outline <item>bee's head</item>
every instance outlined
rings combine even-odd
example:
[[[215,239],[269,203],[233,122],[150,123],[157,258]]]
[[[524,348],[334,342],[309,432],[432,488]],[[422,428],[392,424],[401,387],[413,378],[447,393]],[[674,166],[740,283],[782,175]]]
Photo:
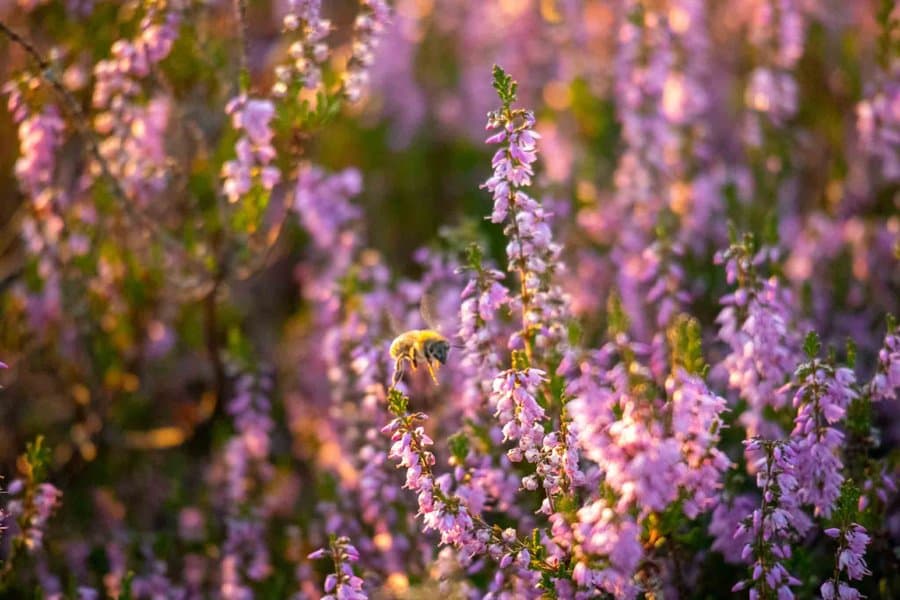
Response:
[[[442,364],[446,364],[446,361],[450,347],[449,342],[442,340],[431,342],[426,349],[426,351],[430,358],[437,359]]]

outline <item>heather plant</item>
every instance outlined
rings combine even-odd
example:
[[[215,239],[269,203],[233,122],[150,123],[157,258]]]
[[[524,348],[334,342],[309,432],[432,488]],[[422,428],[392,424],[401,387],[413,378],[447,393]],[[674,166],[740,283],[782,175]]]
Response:
[[[897,497],[900,367],[900,225],[898,217],[900,14],[891,0],[839,3],[786,0],[385,1],[253,0],[0,0],[0,137],[0,318],[0,598],[418,598],[437,593],[450,598],[871,598],[900,596],[900,516]],[[410,349],[393,357],[396,338]]]

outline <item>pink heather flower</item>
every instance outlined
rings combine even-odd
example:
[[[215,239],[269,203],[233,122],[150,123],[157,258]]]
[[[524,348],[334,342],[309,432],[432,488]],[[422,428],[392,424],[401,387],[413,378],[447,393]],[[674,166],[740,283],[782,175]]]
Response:
[[[723,500],[713,510],[708,530],[710,535],[714,538],[711,548],[721,554],[728,563],[739,564],[743,563],[742,554],[747,545],[751,542],[749,531],[744,530],[739,534],[735,534],[739,525],[758,505],[758,499],[746,494],[742,494],[730,500]]]
[[[460,294],[461,298],[458,339],[463,341],[458,366],[465,378],[461,402],[465,413],[471,417],[486,405],[491,389],[491,380],[498,371],[501,361],[497,346],[497,340],[503,334],[497,319],[500,309],[509,302],[508,289],[499,282],[504,278],[504,274],[497,270],[484,268],[479,266]]]
[[[587,504],[578,511],[578,519],[575,525],[575,538],[585,556],[597,559],[603,559],[608,566],[604,568],[589,568],[585,562],[577,562],[571,575],[579,588],[592,592],[603,591],[617,598],[633,598],[637,596],[638,589],[633,580],[633,576],[643,556],[643,549],[640,542],[640,527],[626,514],[619,513],[603,501],[599,500]]]
[[[715,321],[720,325],[719,338],[729,346],[729,352],[719,368],[727,378],[729,387],[738,390],[740,397],[748,401],[749,409],[741,418],[750,436],[760,433],[777,433],[764,423],[762,413],[767,406],[777,409],[783,408],[788,401],[782,387],[799,357],[799,337],[792,326],[790,297],[775,278],[760,280],[756,274],[755,268],[767,260],[771,251],[764,249],[751,257],[745,246],[736,245],[716,256],[717,263],[724,264],[728,282],[739,285],[734,292],[723,297],[721,301],[724,307]]]
[[[727,464],[725,456],[704,446],[714,439],[699,431],[704,420],[711,425],[717,421],[722,402],[706,390],[701,382],[683,379],[679,386],[674,378],[670,387],[674,402],[667,402],[646,395],[647,386],[632,385],[635,379],[652,381],[651,371],[636,358],[626,359],[624,355],[645,353],[647,349],[631,342],[622,333],[617,341],[588,356],[579,366],[581,372],[567,385],[567,394],[571,399],[567,406],[578,433],[580,448],[584,456],[598,465],[602,472],[603,480],[618,495],[613,509],[623,512],[636,509],[642,517],[653,511],[662,511],[684,492],[689,499],[684,508],[687,512],[695,515],[710,508],[718,486],[719,475]],[[663,415],[672,415],[673,429],[669,432]],[[675,393],[681,385],[686,388],[676,397]],[[700,481],[704,474],[710,481]]]
[[[491,400],[495,407],[495,415],[499,420],[505,441],[517,441],[517,446],[506,453],[512,462],[521,462],[524,458],[527,462],[535,463],[540,459],[544,433],[542,422],[546,416],[544,410],[538,403],[536,397],[537,389],[546,378],[545,373],[537,369],[528,368],[523,370],[509,369],[497,375],[493,382]]]
[[[836,554],[837,577],[828,580],[821,586],[820,590],[823,600],[856,600],[862,597],[859,592],[847,583],[839,580],[842,572],[850,581],[859,580],[870,574],[864,558],[866,547],[871,540],[864,527],[852,522],[848,527],[842,529],[832,528],[825,531],[827,536],[838,539],[838,546]]]
[[[242,571],[251,580],[263,580],[271,574],[272,566],[268,548],[263,541],[267,516],[267,506],[255,506],[256,497],[250,495],[254,486],[261,486],[272,478],[272,467],[269,462],[270,436],[274,424],[270,416],[271,404],[268,396],[271,392],[271,381],[265,376],[241,375],[234,384],[234,393],[226,409],[234,420],[235,434],[226,445],[224,459],[227,503],[226,538],[223,548],[222,573],[222,595],[240,600],[245,597],[248,589],[242,585]]]
[[[757,474],[757,484],[762,494],[762,504],[741,522],[736,531],[735,536],[750,534],[748,543],[744,546],[741,557],[745,560],[753,559],[751,577],[735,584],[733,592],[749,587],[754,598],[765,589],[777,593],[779,597],[794,598],[790,587],[799,585],[799,580],[789,574],[781,562],[791,556],[791,543],[804,535],[811,526],[811,521],[800,508],[799,485],[795,475],[798,465],[798,457],[790,444],[755,439],[744,441],[748,456]]]
[[[245,102],[242,110],[235,110],[231,112],[233,125],[236,129],[244,131],[252,144],[259,146],[269,145],[273,136],[269,124],[275,113],[274,105],[269,100],[250,99]]]
[[[722,426],[722,414],[726,409],[725,399],[712,393],[701,378],[679,368],[666,380],[666,389],[670,396],[673,437],[681,444],[681,450],[687,469],[681,484],[688,496],[684,504],[685,515],[692,519],[716,506],[719,502],[719,491],[723,474],[731,465],[729,458],[718,447]]]
[[[6,491],[13,500],[9,502],[6,514],[18,520],[22,530],[21,536],[29,553],[38,555],[44,547],[43,541],[49,520],[61,504],[62,492],[51,483],[45,482],[37,484],[33,494],[30,513],[26,514],[26,508],[20,495],[25,491],[25,482],[19,478],[11,482]],[[27,521],[21,522],[26,515]]]
[[[276,82],[273,86],[273,95],[280,97],[284,96],[293,82],[310,89],[318,88],[322,81],[321,65],[328,60],[330,52],[325,40],[332,28],[330,21],[321,17],[321,0],[288,0],[287,12],[282,19],[284,37],[293,39],[287,51],[291,61],[276,68]]]
[[[880,74],[874,90],[857,107],[857,130],[860,140],[860,149],[868,156],[878,161],[883,179],[890,181],[900,178],[900,68],[894,66],[889,72]]]
[[[176,39],[181,17],[180,6],[172,2],[149,6],[141,20],[137,36],[131,40],[118,40],[111,46],[111,58],[99,61],[94,68],[95,84],[92,100],[93,106],[100,109],[94,119],[94,127],[101,137],[100,152],[127,194],[137,200],[143,202],[162,192],[168,180],[168,164],[163,138],[167,130],[171,99],[159,95],[149,103],[142,102],[141,80],[149,75],[152,67],[168,56]]]
[[[802,377],[799,388],[794,397],[794,405],[798,410],[791,436],[798,456],[796,475],[800,487],[799,494],[801,502],[811,504],[815,509],[815,514],[828,518],[840,493],[840,488],[844,478],[842,472],[843,464],[839,456],[844,435],[833,426],[842,420],[852,399],[856,397],[854,373],[848,368],[834,368],[817,360],[799,366],[797,373]]]
[[[358,194],[362,191],[362,177],[357,169],[347,169],[334,174],[328,174],[314,165],[302,165],[298,174],[293,208],[307,232],[321,251],[332,253],[336,251],[341,244],[341,237],[362,215],[362,211],[349,200]]]
[[[869,387],[872,401],[876,402],[887,399],[897,399],[897,391],[900,387],[900,325],[896,325],[892,331],[888,331],[885,337],[883,345],[878,354],[878,362],[875,373]]]
[[[369,70],[374,62],[376,49],[387,26],[391,13],[390,6],[383,0],[360,0],[361,9],[354,22],[352,52],[346,71],[343,76],[344,93],[350,102],[358,101],[369,84]]]
[[[56,162],[56,153],[62,143],[62,134],[66,126],[53,105],[47,107],[40,113],[32,115],[19,122],[18,132],[20,147],[19,157],[15,164],[15,173],[25,193],[36,201],[53,182],[54,172]]]
[[[274,160],[276,152],[272,144],[273,134],[270,127],[270,122],[276,112],[270,100],[249,99],[245,96],[238,96],[231,100],[226,107],[226,112],[231,115],[234,128],[244,134],[238,140],[235,147],[237,159],[226,162],[221,169],[224,180],[223,189],[230,202],[236,202],[251,190],[254,184],[258,182],[264,190],[271,191],[281,178],[280,170],[270,163]]]
[[[751,118],[761,114],[766,114],[772,123],[780,125],[793,116],[797,109],[797,85],[792,71],[803,53],[806,31],[806,18],[803,3],[793,0],[779,0],[775,2],[749,3],[748,36],[760,56],[760,63],[751,73],[745,95],[745,103],[754,113]],[[760,124],[755,120],[749,125],[752,131],[748,136],[748,141],[754,145],[758,142],[757,133]]]
[[[422,427],[411,427],[412,423],[423,421],[426,417],[423,413],[399,416],[381,430],[391,435],[392,444],[388,456],[398,461],[398,466],[406,468],[406,482],[404,487],[416,492],[419,510],[418,515],[422,517],[424,531],[434,530],[440,533],[441,543],[461,547],[464,555],[474,556],[483,552],[486,540],[475,531],[473,518],[464,499],[451,491],[451,478],[448,474],[435,477],[432,468],[435,463],[434,455],[427,448],[434,443],[424,432]]]

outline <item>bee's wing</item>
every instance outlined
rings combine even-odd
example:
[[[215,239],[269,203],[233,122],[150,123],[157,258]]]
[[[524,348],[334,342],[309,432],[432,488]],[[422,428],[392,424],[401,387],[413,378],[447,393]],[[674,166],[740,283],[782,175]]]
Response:
[[[390,329],[389,336],[394,337],[400,335],[404,330],[400,321],[394,313],[390,310],[386,308],[385,312],[387,316],[388,322]]]
[[[427,327],[433,330],[441,331],[441,322],[439,317],[439,313],[437,299],[437,290],[436,286],[432,285],[424,288],[422,292],[420,303],[420,314]]]

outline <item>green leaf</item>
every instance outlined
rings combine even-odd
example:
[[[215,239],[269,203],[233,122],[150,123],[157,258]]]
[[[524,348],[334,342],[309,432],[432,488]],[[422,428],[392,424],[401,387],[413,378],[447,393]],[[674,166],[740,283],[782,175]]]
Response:
[[[612,338],[621,333],[626,333],[629,328],[629,320],[622,304],[621,299],[617,291],[613,290],[610,294],[607,303],[607,314],[609,335]]]
[[[505,108],[508,109],[512,103],[516,101],[517,87],[517,82],[501,67],[495,64],[493,67],[493,86]]]
[[[804,351],[809,359],[813,359],[817,357],[821,347],[820,339],[817,333],[811,330],[806,336],[803,347]]]
[[[458,460],[457,464],[462,464],[468,455],[470,446],[468,437],[461,431],[449,436],[448,445],[452,456]]]
[[[402,416],[407,413],[408,403],[408,398],[395,388],[393,388],[389,391],[388,404],[390,412],[396,416]]]
[[[44,435],[38,435],[33,442],[27,443],[24,458],[31,472],[30,477],[32,481],[37,482],[43,481],[50,459],[50,449],[44,445]]]
[[[691,374],[703,375],[706,369],[706,365],[703,356],[700,324],[697,320],[687,314],[683,314],[678,316],[667,332],[670,349],[672,356],[673,367],[681,367]]]

